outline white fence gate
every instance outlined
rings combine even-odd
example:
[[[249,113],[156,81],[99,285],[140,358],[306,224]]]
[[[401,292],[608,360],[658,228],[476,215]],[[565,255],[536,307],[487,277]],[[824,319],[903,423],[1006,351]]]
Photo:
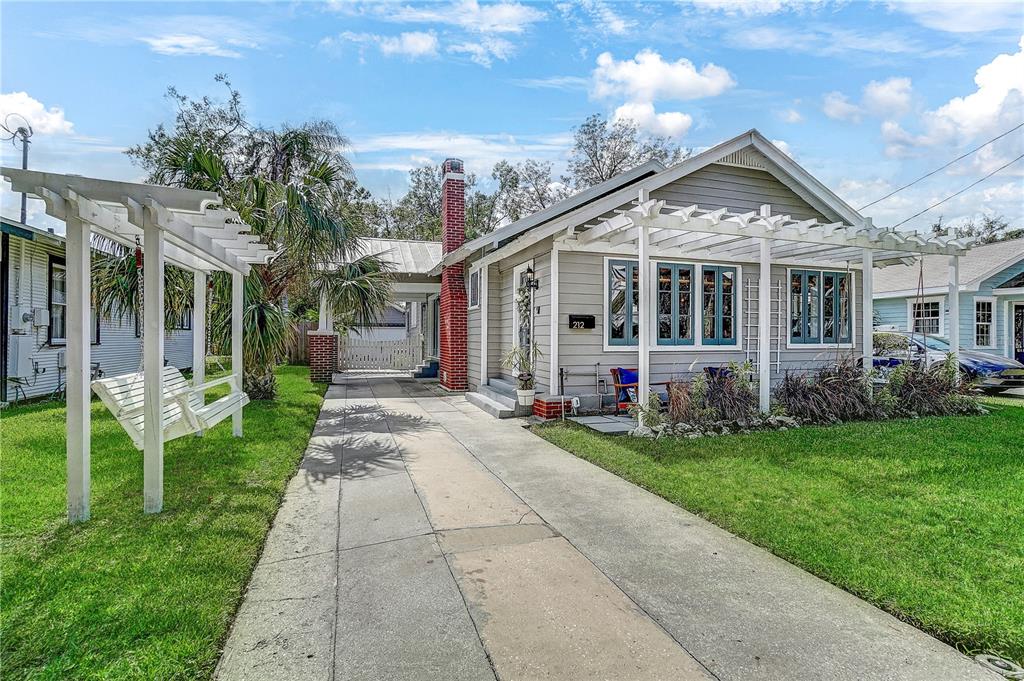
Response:
[[[399,340],[373,340],[342,337],[340,341],[338,356],[340,369],[386,369],[411,370],[423,361],[422,343],[420,338],[410,338]]]

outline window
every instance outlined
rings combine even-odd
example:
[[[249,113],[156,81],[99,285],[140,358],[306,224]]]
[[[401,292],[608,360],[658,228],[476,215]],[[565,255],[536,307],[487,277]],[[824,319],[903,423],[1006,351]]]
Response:
[[[911,330],[916,333],[935,335],[940,335],[942,328],[942,304],[941,300],[927,300],[923,301],[910,301],[912,323]]]
[[[701,266],[702,332],[702,340],[704,345],[736,345],[736,269],[731,267],[711,266]]]
[[[48,272],[48,306],[50,317],[50,324],[48,328],[48,344],[53,345],[66,345],[67,327],[67,276],[65,259],[55,256],[50,256]],[[91,308],[91,343],[96,344],[100,342],[100,327],[95,308]]]
[[[639,328],[639,286],[637,262],[613,260],[609,262],[608,281],[608,341],[610,345],[637,345]]]
[[[166,329],[170,331],[177,330],[192,330],[192,325],[193,317],[191,309],[186,309],[179,314],[170,316],[166,323]]]
[[[994,316],[994,301],[990,299],[975,299],[975,346],[981,348],[990,348],[994,346],[993,322]]]
[[[800,270],[789,270],[789,288],[790,342],[796,344],[852,344],[852,282],[850,273]]]
[[[662,345],[685,344],[693,345],[694,341],[693,326],[693,298],[694,290],[693,285],[694,269],[693,265],[658,263],[657,268],[658,275],[656,307],[657,311],[657,344]]]
[[[477,308],[479,305],[480,287],[480,270],[478,269],[471,272],[469,276],[469,289],[468,296],[470,309]]]

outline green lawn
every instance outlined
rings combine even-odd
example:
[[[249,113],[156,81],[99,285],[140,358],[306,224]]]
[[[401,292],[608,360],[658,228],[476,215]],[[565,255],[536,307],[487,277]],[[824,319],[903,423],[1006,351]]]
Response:
[[[708,519],[795,564],[867,600],[967,652],[992,652],[1024,662],[1024,409],[1007,400],[991,403],[991,415],[864,423],[697,440],[645,440],[601,435],[574,425],[545,425],[535,429],[543,438]]]
[[[296,469],[318,413],[324,386],[310,384],[306,367],[285,367],[278,371],[280,395],[276,402],[253,402],[244,409],[244,439],[232,439],[229,419],[199,439],[188,435],[165,445],[165,511],[149,516],[142,514],[142,456],[102,405],[92,404],[92,521],[71,527],[65,521],[64,406],[46,402],[1,412],[0,535],[2,542],[2,591],[0,595],[0,660],[4,679],[193,679],[211,676],[223,640],[287,482]]]

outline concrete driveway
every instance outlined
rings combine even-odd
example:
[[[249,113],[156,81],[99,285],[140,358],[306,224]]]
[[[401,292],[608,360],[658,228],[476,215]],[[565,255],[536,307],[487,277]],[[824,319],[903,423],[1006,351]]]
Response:
[[[301,470],[291,483],[216,670],[219,679],[743,679],[999,679],[948,646],[742,540],[532,435],[517,422],[492,420],[463,399],[410,379],[361,377],[330,388]]]

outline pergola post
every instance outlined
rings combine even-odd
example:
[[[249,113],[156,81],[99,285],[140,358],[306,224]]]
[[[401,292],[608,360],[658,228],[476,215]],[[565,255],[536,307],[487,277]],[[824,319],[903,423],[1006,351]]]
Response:
[[[90,516],[90,456],[91,434],[90,402],[91,352],[91,274],[90,225],[77,217],[77,210],[68,212],[66,220],[66,350],[66,408],[67,508],[69,522],[87,521]]]
[[[874,254],[872,249],[865,247],[862,251],[862,344],[863,359],[862,366],[865,373],[873,370],[873,340],[874,324],[873,301],[873,271]]]
[[[770,358],[771,338],[771,263],[772,241],[767,238],[762,238],[760,244],[759,280],[758,291],[758,363],[759,405],[761,412],[768,414],[770,410],[771,376],[771,362]]]
[[[242,328],[244,282],[244,276],[235,270],[232,274],[231,337],[231,367],[238,386],[242,387],[243,377]],[[240,438],[243,434],[242,411],[237,409],[232,416],[233,435]]]
[[[162,511],[163,493],[163,370],[164,348],[164,276],[165,236],[150,211],[146,209],[143,228],[144,278],[143,307],[144,427],[144,513],[156,513]]]
[[[199,271],[193,271],[193,292],[192,330],[193,335],[192,350],[192,369],[194,386],[202,385],[205,381],[206,349],[206,304],[207,276],[205,272]]]
[[[948,299],[949,311],[946,318],[947,332],[953,361],[959,366],[960,331],[959,316],[959,291],[960,287],[959,276],[959,256],[954,255],[949,257],[949,294]],[[959,382],[959,368],[955,375],[955,380]]]
[[[326,293],[322,293],[319,301],[318,330],[327,333],[333,333],[333,314]]]
[[[639,225],[637,237],[638,245],[638,274],[637,278],[639,291],[638,300],[638,341],[639,349],[637,402],[641,407],[645,407],[649,398],[650,382],[649,370],[650,348],[650,331],[651,325],[649,279],[650,274],[649,259],[649,228],[645,223]],[[648,199],[648,194],[646,190],[640,190],[640,201],[642,206]],[[630,300],[627,305],[632,304]]]

